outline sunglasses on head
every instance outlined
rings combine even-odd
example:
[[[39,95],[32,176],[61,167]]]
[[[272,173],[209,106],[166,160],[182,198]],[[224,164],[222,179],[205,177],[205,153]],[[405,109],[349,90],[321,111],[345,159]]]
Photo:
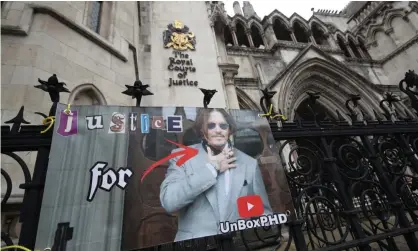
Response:
[[[220,124],[214,123],[208,123],[208,129],[211,130],[215,128],[217,124],[218,126],[219,124],[219,127],[223,130],[227,130],[229,128],[229,124],[225,123],[218,123]]]

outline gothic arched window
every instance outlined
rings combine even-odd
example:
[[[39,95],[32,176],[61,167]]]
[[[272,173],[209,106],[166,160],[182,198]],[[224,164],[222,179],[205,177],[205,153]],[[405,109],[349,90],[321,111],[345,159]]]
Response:
[[[74,105],[106,105],[106,101],[104,96],[103,95],[94,85],[90,84],[82,84],[84,85],[80,85],[73,89],[72,93],[70,94],[69,103],[73,104]]]
[[[226,46],[230,46],[234,45],[234,43],[231,30],[230,30],[229,26],[225,26],[224,29],[224,38],[225,44]]]
[[[291,34],[290,30],[287,28],[285,24],[282,23],[284,22],[277,18],[274,22],[273,24],[273,28],[275,35],[278,40],[292,41]]]
[[[84,91],[78,92],[74,99],[73,104],[76,105],[99,105],[100,103],[98,98],[96,94],[91,90],[88,90]]]
[[[308,43],[309,41],[309,37],[308,37],[306,29],[298,22],[294,22],[293,27],[294,32],[297,42]]]
[[[109,1],[87,1],[88,14],[86,24],[90,29],[102,36],[106,38],[110,35],[110,27],[112,22],[111,18],[111,14],[113,2]]]
[[[361,58],[361,54],[360,54],[356,45],[352,39],[351,37],[347,40],[349,41],[349,45],[355,56],[355,57],[360,58]]]
[[[363,40],[362,40],[359,36],[358,41],[359,46],[366,58],[370,59],[371,58],[369,53],[368,52],[368,51]]]
[[[241,23],[237,22],[236,27],[236,34],[239,46],[245,45],[246,47],[250,47],[250,46],[246,32],[244,27]]]
[[[91,4],[91,9],[89,23],[89,27],[94,31],[97,33],[101,32],[100,31],[100,24],[102,12],[102,8],[103,2],[101,1],[92,1]]]
[[[337,39],[337,41],[340,48],[343,52],[346,57],[351,57],[351,56],[345,44],[344,39],[340,36],[338,34]]]
[[[314,37],[315,41],[318,45],[329,45],[328,42],[327,38],[324,31],[318,24],[314,23],[313,23],[311,28],[313,37]]]
[[[254,45],[254,47],[259,48],[261,46],[265,46],[259,29],[254,25],[252,25],[251,28],[251,34]]]

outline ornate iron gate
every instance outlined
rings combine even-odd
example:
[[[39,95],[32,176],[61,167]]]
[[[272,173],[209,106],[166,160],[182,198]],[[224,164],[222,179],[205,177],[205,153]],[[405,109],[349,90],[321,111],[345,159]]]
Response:
[[[18,243],[13,243],[12,239],[9,234],[2,228],[1,235],[1,239],[7,246],[16,245],[23,246],[33,250],[35,244],[37,231],[42,202],[43,193],[48,165],[50,149],[53,135],[52,130],[47,130],[53,123],[51,120],[55,114],[57,105],[60,98],[59,92],[69,92],[57,78],[55,74],[46,81],[38,79],[39,85],[34,87],[49,93],[52,103],[48,116],[39,112],[34,112],[44,118],[43,125],[32,125],[24,119],[24,106],[21,107],[16,117],[4,123],[12,126],[1,126],[1,153],[10,157],[15,160],[20,167],[24,177],[24,183],[18,187],[25,190],[21,207],[20,212],[19,220],[22,224]],[[65,250],[65,244],[67,240],[71,239],[72,231],[68,223],[60,223],[57,227],[56,235],[52,250]],[[1,202],[2,206],[2,212],[7,206],[7,202],[10,197],[13,186],[10,175],[2,168],[1,173],[6,183],[7,187]],[[26,162],[15,152],[37,152],[37,156],[32,176]]]
[[[395,108],[394,103],[400,101],[399,97],[388,92],[379,104],[384,112],[384,118],[375,111],[376,120],[372,120],[359,108],[360,96],[352,95],[346,102],[350,123],[344,119],[340,112],[336,110],[337,118],[331,118],[322,112],[317,101],[320,97],[320,93],[307,93],[306,114],[297,114],[294,122],[271,123],[274,139],[279,142],[282,163],[285,168],[297,215],[290,223],[291,236],[298,251],[313,250],[385,250],[389,251],[418,250],[417,232],[418,224],[418,123],[411,115],[410,111],[400,111]],[[418,77],[413,71],[409,71],[399,85],[400,89],[408,96],[414,109],[418,112]]]
[[[282,119],[276,122],[271,122],[273,136],[278,143],[296,209],[295,216],[289,223],[289,240],[283,250],[290,250],[293,245],[298,251],[315,250],[400,250],[418,250],[418,242],[416,233],[418,229],[418,122],[412,117],[410,112],[396,110],[393,104],[400,100],[388,93],[379,104],[385,113],[383,118],[375,112],[377,120],[371,120],[359,108],[360,97],[354,94],[347,100],[346,105],[352,123],[348,123],[338,110],[336,119],[328,116],[323,117],[317,103],[320,93],[308,93],[306,114],[298,114],[294,122],[287,122]],[[2,126],[2,153],[11,157],[21,166],[26,182],[19,187],[25,191],[20,217],[22,223],[19,244],[30,249],[34,248],[42,200],[42,193],[45,180],[52,137],[52,129],[41,135],[48,125],[21,125],[30,124],[23,119],[23,106],[16,117],[6,122],[12,126]],[[238,250],[237,244],[247,250],[253,250],[268,245],[280,246],[280,228],[273,231],[267,228],[254,229],[259,241],[250,245],[242,232],[237,242],[230,235],[183,242],[159,246],[148,250],[203,250]],[[407,94],[414,109],[418,112],[418,76],[410,71],[400,83],[400,90]],[[48,82],[40,80],[41,85],[37,87],[49,93],[53,104],[48,116],[54,116],[60,92],[67,91],[58,80],[54,84],[51,78]],[[72,231],[68,223],[59,223],[52,250],[65,250],[66,242],[71,239]],[[38,153],[32,178],[26,164],[14,151],[37,151]],[[11,195],[12,183],[10,176],[2,168],[1,173],[8,186],[2,200],[3,208]],[[266,114],[274,93],[263,90],[264,96],[260,102]],[[140,99],[143,91],[142,85],[134,85],[135,92],[124,93]],[[2,231],[2,241],[9,245],[13,244],[7,233]],[[269,232],[269,235],[263,235],[259,232]],[[37,113],[45,118],[45,114]]]

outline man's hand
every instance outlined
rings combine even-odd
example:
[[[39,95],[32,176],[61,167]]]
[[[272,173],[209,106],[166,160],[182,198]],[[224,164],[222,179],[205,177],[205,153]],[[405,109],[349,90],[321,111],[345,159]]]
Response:
[[[225,147],[223,151],[219,154],[215,156],[209,146],[208,148],[207,146],[208,160],[211,164],[215,166],[216,170],[217,170],[222,173],[223,172],[231,168],[235,168],[237,164],[233,164],[234,161],[236,161],[236,157],[233,157],[234,153],[233,152],[229,147]]]

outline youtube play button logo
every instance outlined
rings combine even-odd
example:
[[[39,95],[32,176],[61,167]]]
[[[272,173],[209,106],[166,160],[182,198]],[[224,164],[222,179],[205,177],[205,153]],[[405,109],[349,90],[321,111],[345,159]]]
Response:
[[[264,211],[264,208],[262,200],[260,196],[256,195],[250,195],[252,196],[247,196],[239,197],[237,200],[237,204],[239,216],[242,218],[246,218],[257,217],[263,215]]]

